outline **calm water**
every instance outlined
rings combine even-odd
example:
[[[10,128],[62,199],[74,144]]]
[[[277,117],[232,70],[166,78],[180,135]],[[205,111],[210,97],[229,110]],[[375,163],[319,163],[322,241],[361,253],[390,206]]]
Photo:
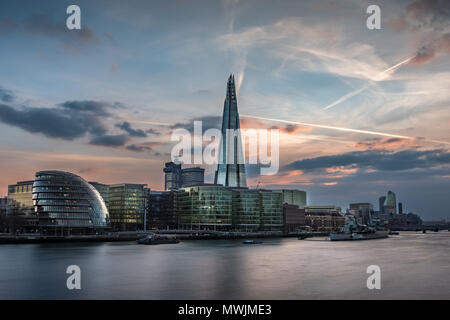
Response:
[[[354,299],[381,298],[437,298],[450,299],[450,232],[444,231],[438,233],[406,233],[386,239],[356,242],[332,242],[319,239],[300,241],[295,238],[267,239],[261,245],[244,245],[239,241],[187,241],[173,245],[145,246],[131,242],[121,243],[18,245],[0,245],[0,299],[7,299],[178,299],[291,299],[350,298]],[[380,265],[382,280],[382,290],[367,290],[366,285],[366,267],[372,264]],[[66,267],[72,264],[79,265],[82,273],[81,290],[69,291],[66,287]]]

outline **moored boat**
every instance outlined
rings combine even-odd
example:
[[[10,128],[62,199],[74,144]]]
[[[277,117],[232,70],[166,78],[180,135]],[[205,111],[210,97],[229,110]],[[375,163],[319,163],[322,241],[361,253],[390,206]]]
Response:
[[[154,234],[152,235],[148,235],[145,237],[137,240],[138,245],[139,244],[154,245],[161,244],[174,244],[179,243],[179,240],[174,237],[161,236]]]

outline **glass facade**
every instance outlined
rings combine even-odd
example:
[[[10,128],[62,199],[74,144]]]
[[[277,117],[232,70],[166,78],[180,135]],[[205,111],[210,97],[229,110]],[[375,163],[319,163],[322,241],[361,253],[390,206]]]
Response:
[[[114,231],[128,231],[143,230],[144,226],[144,216],[146,212],[147,196],[147,189],[145,184],[117,184],[109,186],[109,196],[110,218],[111,226]]]
[[[307,195],[305,191],[298,190],[294,189],[282,189],[281,191],[283,195],[283,203],[286,203],[292,205],[296,205],[300,208],[304,208],[306,206],[307,202]]]
[[[275,191],[267,190],[258,190],[260,194],[261,200],[261,230],[266,231],[278,231],[282,230],[283,226],[283,210],[282,206],[283,196],[281,193]]]
[[[177,218],[174,211],[174,192],[168,191],[150,191],[148,195],[147,227],[147,229],[177,229]]]
[[[225,188],[221,186],[195,186],[181,189],[175,193],[175,207],[178,217],[179,228],[183,229],[214,230],[229,230],[232,225],[232,192],[230,188]]]
[[[224,104],[222,123],[222,135],[219,156],[219,161],[215,175],[215,184],[232,187],[247,187],[244,160],[244,156],[242,148],[242,142],[240,134],[228,137],[230,139],[234,139],[229,141],[227,139],[227,129],[236,130],[240,129],[240,123],[238,110],[234,76],[231,74],[228,80],[226,98]],[[231,154],[233,155],[233,159],[229,159]]]
[[[96,182],[89,182],[100,194],[109,212],[109,185],[103,184]]]
[[[233,200],[233,229],[237,230],[242,231],[250,232],[259,230],[261,225],[261,205],[260,194],[258,190],[253,190],[236,188],[232,190]]]
[[[42,232],[49,231],[53,231],[58,234],[63,233],[85,233],[90,232],[108,227],[109,219],[108,211],[104,202],[98,191],[84,179],[74,174],[60,171],[42,171],[36,173],[36,178],[33,185],[32,197],[34,206],[38,219],[39,228]]]
[[[10,219],[11,225],[9,226],[12,231],[31,232],[36,230],[38,222],[33,203],[32,194],[33,185],[34,181],[21,181],[14,185],[8,185],[8,198],[9,200],[7,208],[7,214],[13,219]]]
[[[184,188],[175,193],[175,210],[178,217],[179,228],[186,229],[229,231],[242,231],[246,232],[257,231],[281,231],[283,227],[282,193],[269,190],[261,190],[242,188],[233,188],[215,185],[205,185],[193,187]]]

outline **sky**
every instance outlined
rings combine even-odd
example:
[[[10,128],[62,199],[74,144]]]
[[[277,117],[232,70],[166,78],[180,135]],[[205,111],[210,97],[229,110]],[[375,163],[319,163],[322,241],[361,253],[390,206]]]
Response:
[[[145,183],[155,191],[163,188],[163,168],[175,143],[169,139],[174,128],[191,128],[194,120],[203,120],[204,127],[219,127],[228,76],[233,72],[237,83],[239,111],[243,128],[276,128],[280,130],[280,171],[275,175],[260,176],[255,168],[248,167],[248,185],[269,188],[295,188],[308,191],[308,204],[334,204],[346,209],[351,202],[371,202],[378,210],[378,198],[391,190],[395,192],[405,211],[420,214],[424,220],[450,219],[450,89],[450,2],[444,0],[390,1],[266,1],[262,0],[178,1],[99,0],[95,1],[0,1],[0,195],[6,195],[8,184],[33,179],[35,171],[51,169],[73,172],[88,180],[106,183]],[[81,30],[68,30],[66,8],[75,3],[81,8]],[[380,7],[381,29],[368,30],[366,8],[373,3]],[[212,183],[214,167],[206,166],[206,178]]]

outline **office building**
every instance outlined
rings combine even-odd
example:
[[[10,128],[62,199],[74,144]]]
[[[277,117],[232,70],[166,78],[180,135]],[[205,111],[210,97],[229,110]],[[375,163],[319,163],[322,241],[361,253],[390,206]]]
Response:
[[[163,170],[165,177],[164,189],[167,191],[168,190],[175,190],[180,188],[182,184],[181,165],[182,164],[177,164],[173,162],[167,162],[166,164],[165,162],[165,167]]]
[[[286,233],[299,231],[301,228],[306,226],[305,209],[299,208],[299,206],[285,203],[283,205],[283,218],[284,232]]]
[[[372,224],[372,216],[374,212],[372,203],[351,203],[349,206],[349,213],[351,214],[357,219],[358,223],[363,224]]]
[[[10,230],[14,232],[34,232],[37,228],[38,220],[34,208],[32,196],[33,186],[34,181],[20,181],[13,185],[8,185],[8,196],[9,202],[7,212],[10,224]]]
[[[205,169],[203,168],[197,167],[194,167],[190,168],[183,168],[181,171],[181,186],[182,188],[187,187],[203,185],[204,183],[204,175]]]
[[[396,208],[397,206],[396,200],[396,196],[394,192],[390,191],[388,191],[384,208],[384,213],[396,214],[397,212]]]
[[[214,183],[217,184],[229,187],[247,187],[244,160],[244,156],[242,146],[242,142],[240,134],[240,123],[238,110],[234,76],[230,75],[227,85],[226,100],[225,98],[222,121],[222,134],[219,154],[219,158]],[[231,135],[227,135],[227,132],[232,130],[237,134]]]
[[[204,185],[192,187],[183,188],[175,192],[175,210],[178,217],[178,222],[179,228],[186,229],[210,230],[225,231],[242,231],[246,232],[259,231],[282,231],[283,227],[282,193],[270,190],[225,187],[220,185]]]
[[[315,231],[324,231],[328,232],[333,231],[338,231],[345,223],[345,217],[341,213],[341,208],[337,206],[331,205],[317,205],[313,206],[305,206],[305,214],[306,224],[311,227]]]
[[[60,171],[41,171],[36,173],[36,177],[32,189],[32,196],[33,202],[38,218],[38,226],[41,233],[53,235],[84,234],[101,232],[108,227],[109,219],[108,211],[104,202],[100,194],[95,188],[82,178],[72,173]]]
[[[147,230],[176,229],[178,226],[178,222],[176,214],[175,216],[174,203],[174,192],[170,191],[150,191],[148,194],[147,217]]]
[[[145,184],[128,184],[125,183],[121,184],[109,185],[109,194],[110,218],[111,226],[114,231],[129,231],[144,230],[144,222],[146,210],[148,189],[147,189]]]
[[[180,229],[201,230],[218,230],[223,231],[230,230],[232,226],[232,192],[231,188],[226,188],[222,186],[214,185],[199,186],[183,188],[179,190],[175,193],[175,208],[178,218],[178,224]]]
[[[281,191],[283,195],[283,203],[286,203],[292,205],[296,205],[300,208],[304,208],[306,206],[307,202],[307,195],[305,191],[298,190],[294,189],[282,189]]]
[[[259,230],[261,225],[261,208],[260,193],[257,189],[237,188],[232,188],[232,210],[233,230],[236,230],[248,232],[254,232]]]
[[[402,202],[399,202],[398,207],[398,212],[399,214],[403,214],[403,206]]]
[[[384,214],[384,212],[385,214],[384,209],[386,198],[386,196],[381,196],[379,199],[379,212],[380,214]]]

